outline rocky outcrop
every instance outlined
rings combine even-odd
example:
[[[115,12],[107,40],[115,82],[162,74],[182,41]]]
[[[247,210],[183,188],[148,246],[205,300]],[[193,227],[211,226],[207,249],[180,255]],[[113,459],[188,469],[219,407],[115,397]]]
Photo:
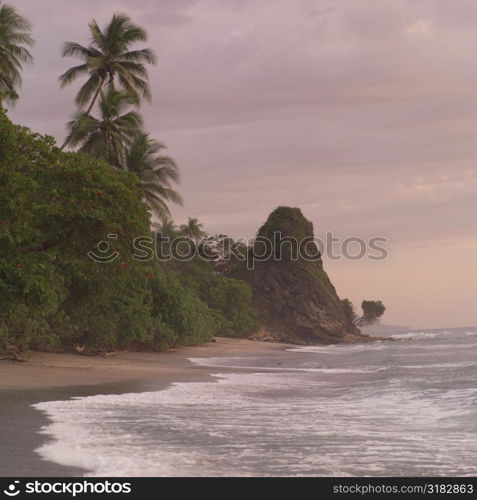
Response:
[[[316,244],[312,240],[314,236],[312,223],[306,219],[299,208],[279,207],[271,213],[266,222],[258,231],[254,250],[257,255],[263,255],[267,240],[269,244],[270,258],[255,261],[254,269],[246,271],[242,270],[242,276],[251,285],[254,305],[263,326],[262,331],[268,337],[278,341],[302,344],[313,344],[364,341],[371,338],[362,335],[347,319],[336,291],[323,268],[323,263]],[[299,254],[293,246],[293,241],[306,242],[306,250],[303,244]],[[302,257],[305,249],[308,258]]]

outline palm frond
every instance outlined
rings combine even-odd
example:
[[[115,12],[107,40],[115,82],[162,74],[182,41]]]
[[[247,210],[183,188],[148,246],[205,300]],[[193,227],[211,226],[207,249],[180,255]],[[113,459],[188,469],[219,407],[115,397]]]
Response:
[[[18,95],[17,91],[22,82],[21,73],[24,63],[28,63],[32,61],[32,57],[27,48],[33,46],[35,42],[29,33],[31,26],[28,20],[18,14],[15,8],[5,4],[0,4],[0,103],[5,100],[12,104],[18,99]]]
[[[90,47],[95,49],[103,53],[104,53],[105,49],[105,37],[102,31],[94,19],[89,23],[90,39]]]
[[[65,72],[60,78],[62,86],[69,84],[83,73],[90,73],[90,78],[82,87],[76,99],[78,105],[83,106],[90,100],[90,110],[93,105],[97,96],[96,91],[98,82],[107,80],[111,83],[116,80],[120,87],[127,91],[136,98],[135,106],[139,106],[140,97],[150,100],[151,95],[148,83],[148,75],[144,64],[156,64],[156,57],[151,49],[147,48],[130,50],[131,45],[138,42],[147,41],[147,32],[141,27],[133,23],[129,16],[122,14],[114,14],[103,31],[96,21],[92,20],[89,24],[90,42],[87,47],[75,42],[68,42],[64,44],[62,52],[63,56],[72,56],[81,58],[84,63]],[[83,65],[87,64],[87,70]]]
[[[133,94],[140,94],[149,101],[151,100],[151,95],[149,87],[147,81],[127,71],[123,67],[118,70],[118,79],[121,86],[129,92]]]
[[[3,30],[16,31],[23,31],[27,32],[31,31],[31,23],[25,18],[21,16],[17,13],[16,9],[6,4],[0,5],[0,24]]]
[[[91,98],[98,88],[101,83],[101,78],[97,73],[93,73],[83,85],[80,89],[75,99],[76,104],[80,107],[85,106],[91,99]]]
[[[61,51],[62,57],[78,57],[86,60],[94,55],[93,51],[89,47],[85,47],[82,45],[75,42],[65,42],[63,46]]]
[[[171,215],[170,210],[164,200],[159,197],[154,193],[149,191],[145,191],[144,194],[145,201],[147,202],[151,209],[158,217],[162,219],[168,219]],[[173,229],[163,224],[161,228],[162,233],[167,236],[172,236],[178,232],[178,230],[175,226]]]
[[[80,74],[84,74],[88,72],[89,68],[87,64],[80,64],[82,65],[75,66],[69,69],[59,77],[61,84],[61,88],[67,85],[77,78]]]
[[[119,60],[111,65],[111,66],[114,71],[117,72],[131,73],[140,77],[147,81],[148,77],[147,71],[144,65],[133,62]]]
[[[145,64],[143,63],[148,63],[153,65],[157,63],[157,57],[151,49],[145,48],[147,49],[135,50],[131,51],[121,54],[120,63],[125,62],[131,62]]]

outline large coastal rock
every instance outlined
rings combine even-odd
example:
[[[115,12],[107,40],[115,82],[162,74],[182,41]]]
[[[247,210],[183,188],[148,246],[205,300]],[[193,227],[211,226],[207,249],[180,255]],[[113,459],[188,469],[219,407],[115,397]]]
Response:
[[[280,341],[302,344],[349,342],[361,340],[359,330],[352,326],[346,318],[339,298],[334,287],[323,268],[323,263],[315,242],[307,243],[307,255],[317,254],[316,258],[311,260],[295,254],[291,244],[283,243],[283,238],[290,237],[299,241],[310,241],[314,236],[312,223],[306,219],[299,208],[279,207],[271,213],[264,225],[258,230],[257,239],[260,243],[256,243],[256,253],[262,254],[265,248],[263,241],[270,241],[273,252],[273,257],[255,262],[255,269],[244,272],[245,278],[252,287],[254,304],[263,327],[262,336],[267,336]],[[277,232],[282,239],[281,254],[278,250]]]

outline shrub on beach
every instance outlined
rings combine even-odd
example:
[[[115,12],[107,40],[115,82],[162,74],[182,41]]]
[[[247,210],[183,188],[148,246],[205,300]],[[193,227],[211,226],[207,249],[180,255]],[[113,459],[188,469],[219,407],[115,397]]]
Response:
[[[177,274],[182,283],[188,288],[193,290],[202,301],[207,304],[209,308],[216,312],[219,323],[218,334],[230,337],[243,337],[259,329],[259,324],[252,306],[252,295],[250,287],[244,281],[220,275],[214,273],[210,263],[200,258],[196,258],[192,261],[179,263],[176,267]]]
[[[220,321],[218,315],[201,300],[193,289],[186,287],[180,280],[175,272],[171,272],[170,266],[156,263],[154,277],[150,279],[150,283],[152,303],[152,314],[155,324],[153,340],[154,347],[160,348],[169,345],[181,345],[186,344],[190,345],[208,341],[219,332]]]

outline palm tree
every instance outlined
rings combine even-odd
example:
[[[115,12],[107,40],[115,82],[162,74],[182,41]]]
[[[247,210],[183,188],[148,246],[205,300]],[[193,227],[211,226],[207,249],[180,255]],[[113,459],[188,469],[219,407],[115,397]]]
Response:
[[[84,62],[67,70],[60,78],[62,87],[71,83],[80,75],[89,75],[87,80],[80,89],[76,99],[78,106],[83,107],[89,102],[86,114],[90,113],[104,85],[117,81],[121,87],[139,100],[140,95],[150,100],[150,91],[148,83],[148,75],[144,64],[156,64],[156,58],[153,52],[147,48],[136,50],[129,50],[131,45],[137,42],[147,41],[147,32],[139,26],[134,24],[127,15],[115,14],[103,31],[94,19],[89,25],[91,41],[87,47],[75,42],[65,42],[62,52],[63,57],[80,57]]]
[[[180,234],[180,230],[174,221],[170,218],[166,216],[166,217],[162,218],[160,222],[153,223],[154,229],[172,240]]]
[[[164,145],[154,139],[150,138],[149,134],[140,131],[135,137],[126,150],[124,158],[124,168],[136,174],[140,180],[140,186],[144,193],[144,198],[151,208],[154,213],[162,219],[168,219],[170,216],[170,212],[167,202],[171,202],[182,205],[183,199],[171,185],[179,182],[179,173],[178,168],[173,159],[161,152],[164,148]]]
[[[197,218],[193,218],[189,217],[187,224],[181,225],[181,232],[186,236],[191,239],[197,244],[198,244],[201,239],[208,234],[203,230],[203,224],[199,222]]]
[[[30,35],[31,25],[25,18],[18,14],[14,8],[6,4],[0,4],[0,108],[2,105],[2,101],[7,100],[13,103],[18,97],[17,91],[21,84],[22,80],[21,76],[22,64],[27,63],[32,61],[32,57],[27,48],[33,46],[34,41]]]
[[[104,159],[114,166],[122,166],[127,147],[142,125],[142,117],[135,111],[128,111],[128,107],[138,102],[135,97],[126,92],[117,90],[110,84],[105,94],[103,91],[99,103],[99,119],[85,112],[77,112],[68,124],[69,133],[66,140],[71,146],[79,146],[80,151],[88,153],[94,157]]]

